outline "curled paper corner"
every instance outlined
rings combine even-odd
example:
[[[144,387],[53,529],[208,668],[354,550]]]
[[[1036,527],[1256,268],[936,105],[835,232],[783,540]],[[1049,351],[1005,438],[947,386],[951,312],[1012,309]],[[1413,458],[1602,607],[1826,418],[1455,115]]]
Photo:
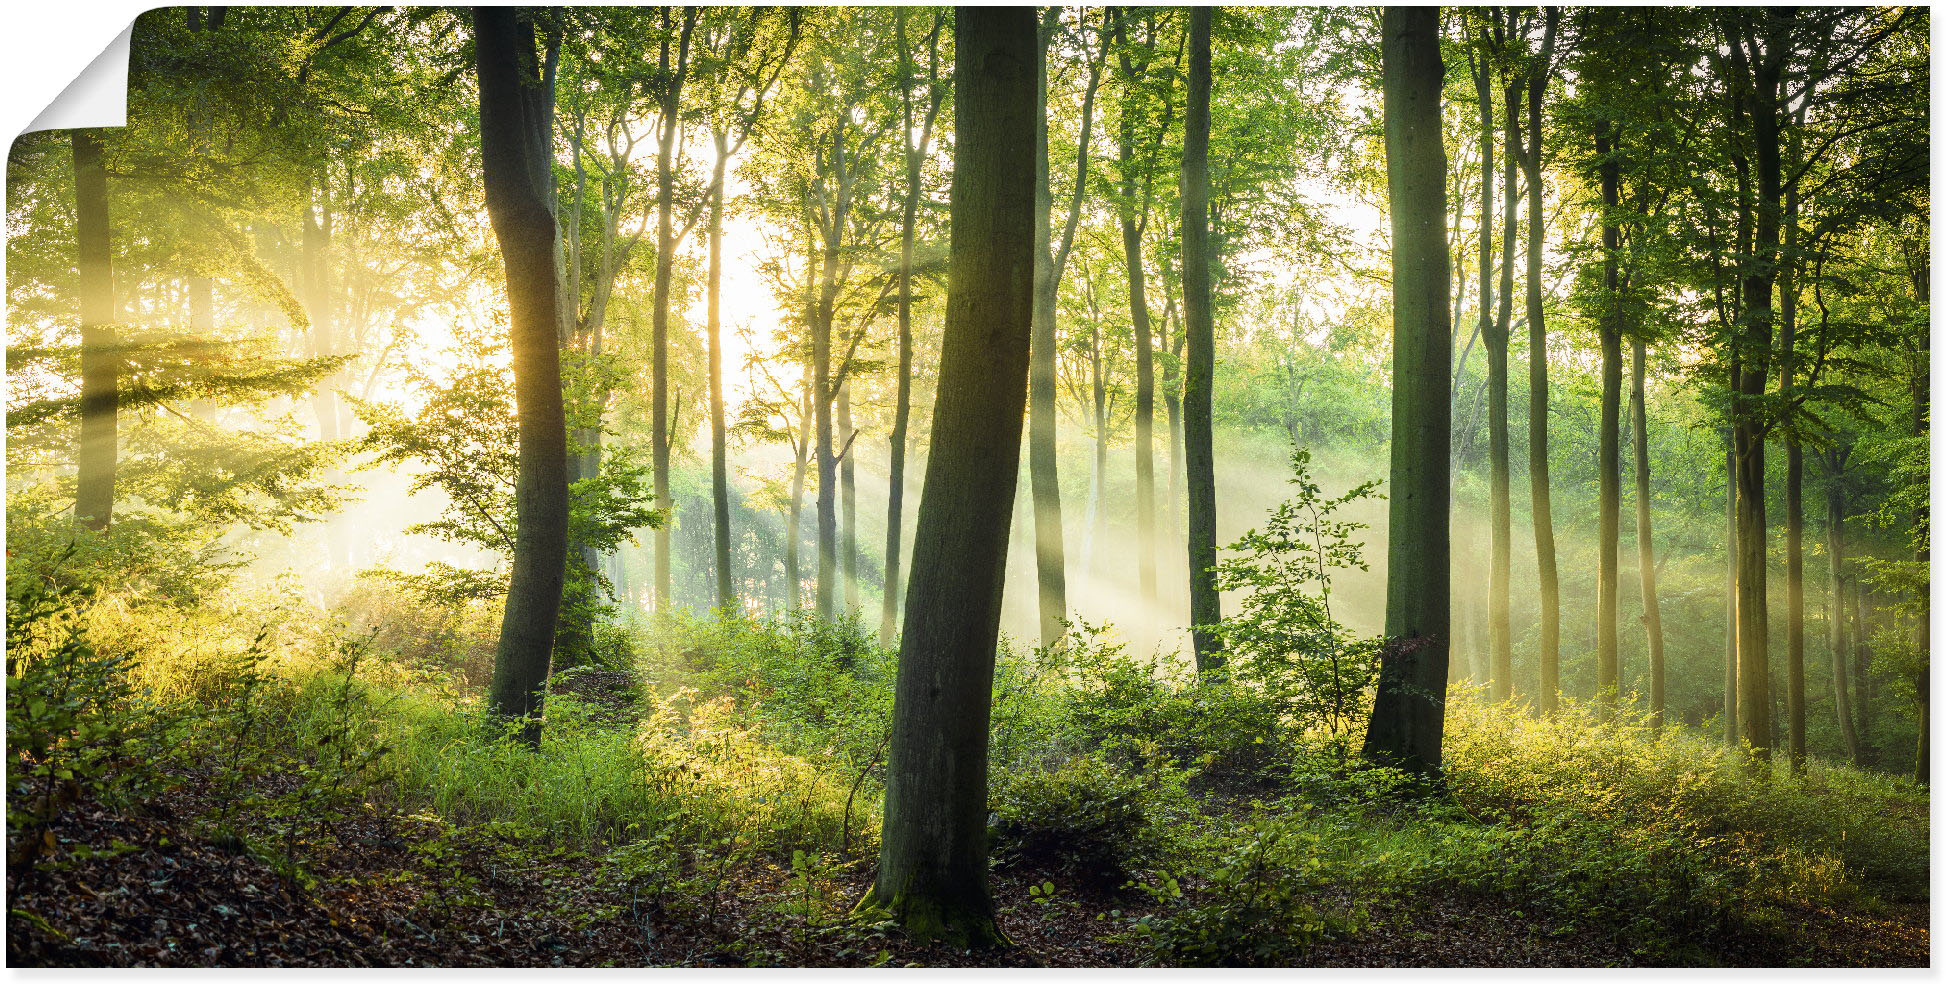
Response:
[[[125,126],[127,113],[127,80],[131,39],[134,23],[130,22],[22,132],[27,133],[45,130]]]

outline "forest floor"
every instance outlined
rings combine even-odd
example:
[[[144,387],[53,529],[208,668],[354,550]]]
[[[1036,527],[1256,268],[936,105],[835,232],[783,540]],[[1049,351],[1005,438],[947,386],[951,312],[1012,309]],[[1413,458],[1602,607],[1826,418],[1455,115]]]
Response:
[[[1106,967],[1138,965],[1145,952],[1127,928],[1150,900],[1136,891],[1091,889],[1070,871],[996,869],[992,889],[1010,948],[978,952],[912,945],[889,927],[806,919],[806,911],[848,912],[869,885],[870,858],[854,856],[828,868],[817,882],[793,877],[792,859],[756,856],[690,883],[703,887],[681,897],[632,890],[597,854],[548,848],[483,827],[452,826],[439,819],[359,809],[328,817],[250,815],[234,805],[252,800],[219,782],[214,771],[176,776],[168,795],[137,811],[76,805],[47,828],[31,866],[17,856],[8,867],[7,961],[10,966],[975,966]],[[1640,958],[1611,937],[1549,924],[1508,899],[1418,890],[1368,899],[1362,928],[1315,944],[1300,965],[1348,967],[1627,966]],[[1928,966],[1929,906],[1865,904],[1852,911],[1804,906],[1775,921],[1685,949],[1683,963],[1729,966]],[[1046,883],[1067,886],[1040,898],[1028,888]],[[302,865],[279,865],[266,858],[304,856]]]

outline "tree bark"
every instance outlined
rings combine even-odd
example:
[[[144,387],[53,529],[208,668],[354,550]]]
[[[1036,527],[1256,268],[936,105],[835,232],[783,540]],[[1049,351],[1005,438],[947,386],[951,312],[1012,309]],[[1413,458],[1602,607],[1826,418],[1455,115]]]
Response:
[[[1497,320],[1494,313],[1492,228],[1493,188],[1493,128],[1491,69],[1483,32],[1476,76],[1476,93],[1480,102],[1482,169],[1480,236],[1480,307],[1477,330],[1485,342],[1488,365],[1489,490],[1491,555],[1488,590],[1488,676],[1493,700],[1509,701],[1514,693],[1511,652],[1511,520],[1508,403],[1512,292],[1512,267],[1518,207],[1515,173],[1519,135],[1517,92],[1509,90],[1506,101],[1506,128],[1504,232]]]
[[[1830,466],[1826,495],[1826,532],[1830,574],[1830,604],[1829,631],[1835,707],[1847,757],[1854,768],[1861,767],[1860,745],[1852,704],[1848,665],[1850,653],[1849,635],[1846,630],[1849,607],[1846,591],[1844,525],[1847,507],[1842,481],[1843,452],[1834,450],[1825,459]]]
[[[1601,353],[1598,446],[1599,497],[1597,612],[1597,688],[1600,699],[1612,706],[1618,702],[1621,684],[1619,660],[1619,578],[1621,334],[1619,191],[1620,171],[1612,123],[1600,119],[1595,125],[1594,138],[1603,208],[1601,224],[1604,308],[1598,328]]]
[[[1062,623],[1067,614],[1064,531],[1058,474],[1056,385],[1058,289],[1078,225],[1087,178],[1094,98],[1103,62],[1094,58],[1083,103],[1074,188],[1059,245],[1054,244],[1051,223],[1050,157],[1046,118],[1046,52],[1054,37],[1062,7],[1049,7],[1045,11],[1039,34],[1037,102],[1041,110],[1035,136],[1036,242],[1033,321],[1033,349],[1030,373],[1029,439],[1030,477],[1034,503],[1040,634],[1043,646],[1054,646],[1065,632]]]
[[[851,384],[848,379],[838,385],[836,427],[843,448],[839,472],[840,493],[841,575],[843,586],[844,610],[847,615],[858,612],[861,604],[857,572],[858,551],[856,494],[855,433],[851,410]]]
[[[105,531],[112,523],[118,456],[119,363],[116,301],[113,290],[111,230],[102,143],[97,130],[76,128],[70,136],[77,216],[76,235],[78,268],[77,305],[81,328],[81,410],[77,456],[75,515],[80,526]]]
[[[1550,716],[1556,709],[1559,695],[1560,601],[1551,505],[1548,428],[1549,401],[1546,326],[1541,281],[1545,228],[1541,172],[1543,104],[1558,22],[1558,7],[1546,7],[1542,48],[1528,75],[1528,136],[1524,161],[1528,198],[1527,278],[1526,295],[1530,337],[1529,370],[1530,403],[1529,426],[1530,486],[1537,557],[1540,604],[1540,635],[1539,658],[1541,710]]]
[[[1036,32],[1033,13],[1027,8],[969,7],[956,11],[954,100],[957,135],[951,203],[950,279],[932,445],[920,505],[888,749],[885,817],[877,878],[866,904],[886,907],[911,936],[970,948],[1002,943],[987,883],[987,754],[991,691],[1010,513],[1017,478],[1033,311],[1034,194],[1019,178],[1032,164],[1035,117]]]
[[[1212,8],[1196,7],[1190,9],[1189,68],[1182,163],[1181,216],[1183,303],[1186,343],[1183,403],[1188,502],[1188,584],[1192,638],[1197,671],[1205,676],[1218,672],[1223,664],[1220,637],[1215,630],[1221,619],[1220,597],[1212,571],[1217,559],[1212,417],[1214,342],[1208,207],[1209,190],[1208,155],[1210,99],[1210,39]]]
[[[670,61],[670,41],[665,35],[661,43],[658,70],[666,85],[659,106],[661,121],[656,154],[657,199],[656,206],[657,231],[651,317],[651,441],[654,501],[659,508],[671,511],[670,474],[670,423],[668,357],[668,329],[671,287],[676,241],[673,226],[673,206],[676,144],[680,136],[679,116],[682,90],[688,67],[690,41],[698,8],[688,7],[684,11],[674,63]],[[670,610],[674,586],[671,565],[673,520],[671,516],[655,529],[655,602],[658,613]]]
[[[1658,592],[1652,531],[1652,502],[1645,393],[1645,344],[1639,333],[1631,338],[1632,356],[1631,415],[1633,422],[1633,449],[1636,506],[1635,511],[1639,576],[1644,609],[1644,624],[1650,659],[1650,710],[1652,727],[1659,729],[1663,726],[1666,703],[1665,653]]]
[[[481,104],[481,143],[486,204],[505,264],[518,427],[517,527],[509,590],[488,700],[496,714],[524,721],[521,736],[531,745],[538,745],[543,692],[560,605],[568,547],[567,446],[559,361],[560,313],[552,168],[552,38],[545,71],[536,50],[534,24],[513,7],[479,7],[473,13]]]
[[[938,40],[943,24],[935,12],[933,29],[928,36],[928,105],[916,139],[910,86],[901,82],[904,122],[906,186],[901,215],[899,287],[897,302],[898,359],[894,419],[890,440],[885,573],[879,640],[882,647],[890,647],[897,625],[897,617],[903,596],[902,557],[905,471],[910,413],[913,354],[911,279],[916,238],[916,209],[923,190],[921,168],[930,144],[932,129],[943,95],[937,83]],[[905,10],[897,14],[897,38],[903,66],[911,66],[905,31]]]
[[[714,134],[716,154],[710,189],[709,240],[709,258],[706,323],[710,396],[711,481],[717,607],[725,613],[738,612],[737,584],[732,564],[729,489],[727,474],[727,433],[723,376],[720,307],[722,268],[722,224],[726,186],[727,160],[730,154],[727,132],[719,131]]]
[[[1726,743],[1735,746],[1738,741],[1738,647],[1737,616],[1739,557],[1738,541],[1737,470],[1735,441],[1727,427],[1724,431],[1726,451],[1726,529],[1725,634],[1724,721]]]
[[[1364,755],[1369,759],[1434,779],[1441,774],[1445,686],[1449,651],[1450,398],[1451,334],[1444,200],[1446,171],[1440,104],[1444,75],[1439,46],[1439,10],[1426,7],[1387,7],[1383,15],[1384,129],[1392,239],[1394,358],[1385,643]]]
[[[1127,53],[1125,17],[1118,17],[1115,23],[1122,67],[1127,80],[1120,115],[1118,150],[1121,199],[1118,214],[1128,286],[1131,330],[1136,344],[1136,388],[1134,409],[1136,532],[1138,586],[1143,603],[1153,608],[1158,600],[1154,450],[1154,339],[1148,305],[1141,235],[1146,224],[1148,200],[1144,194],[1138,223],[1134,155],[1134,120],[1130,117],[1137,71]]]

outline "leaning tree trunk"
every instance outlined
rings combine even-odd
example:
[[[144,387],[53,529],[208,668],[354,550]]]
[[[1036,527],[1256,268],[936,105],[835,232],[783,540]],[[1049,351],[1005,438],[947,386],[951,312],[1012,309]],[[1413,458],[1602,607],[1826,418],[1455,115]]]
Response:
[[[1383,15],[1384,132],[1391,217],[1394,355],[1385,644],[1364,754],[1369,759],[1434,779],[1441,773],[1446,674],[1449,650],[1450,399],[1451,333],[1444,200],[1446,168],[1439,102],[1444,73],[1439,51],[1439,9],[1387,7]]]
[[[1560,599],[1551,505],[1548,428],[1549,399],[1546,327],[1541,280],[1545,233],[1541,172],[1543,103],[1558,20],[1558,8],[1546,7],[1542,51],[1529,71],[1527,145],[1523,163],[1528,187],[1528,235],[1526,247],[1526,298],[1530,341],[1529,364],[1529,447],[1531,504],[1537,556],[1540,603],[1540,635],[1539,658],[1541,710],[1552,715],[1559,699]]]
[[[1638,333],[1631,340],[1632,356],[1631,414],[1633,422],[1633,445],[1636,509],[1637,556],[1644,609],[1644,625],[1649,649],[1651,722],[1653,727],[1659,729],[1663,723],[1666,699],[1665,658],[1652,535],[1651,490],[1645,391],[1645,343]]]
[[[1621,335],[1619,192],[1620,166],[1613,156],[1617,151],[1608,120],[1595,123],[1595,144],[1603,209],[1601,224],[1604,308],[1598,329],[1601,354],[1598,447],[1599,497],[1597,603],[1597,689],[1599,698],[1612,706],[1618,702],[1621,684],[1619,661],[1619,578]]]
[[[1018,177],[1031,166],[1037,101],[1034,95],[1036,31],[1029,8],[967,7],[956,13],[954,100],[957,138],[951,199],[950,277],[932,442],[919,511],[888,749],[883,837],[877,876],[866,905],[885,906],[911,936],[969,948],[1002,942],[988,887],[987,770],[991,692],[1011,506],[1015,491],[1031,338],[1034,194]]]
[[[517,525],[510,582],[488,702],[497,714],[525,721],[521,734],[531,746],[539,743],[542,698],[560,606],[568,547],[567,445],[558,350],[560,320],[552,166],[552,72],[542,70],[532,22],[515,8],[481,7],[474,10],[485,200],[505,265],[518,430]]]
[[[106,530],[112,521],[118,456],[119,356],[117,352],[117,320],[112,279],[112,249],[106,173],[99,134],[91,129],[73,129],[70,136],[77,217],[76,236],[78,260],[77,303],[81,326],[81,414],[77,458],[75,517],[81,526],[97,530]]]
[[[1212,416],[1214,345],[1208,206],[1209,189],[1208,154],[1210,98],[1210,38],[1212,7],[1195,7],[1190,10],[1189,69],[1182,164],[1181,224],[1186,352],[1183,403],[1188,500],[1188,582],[1192,638],[1197,672],[1206,675],[1219,671],[1223,662],[1220,637],[1215,630],[1221,619],[1220,596],[1212,569],[1217,561]]]

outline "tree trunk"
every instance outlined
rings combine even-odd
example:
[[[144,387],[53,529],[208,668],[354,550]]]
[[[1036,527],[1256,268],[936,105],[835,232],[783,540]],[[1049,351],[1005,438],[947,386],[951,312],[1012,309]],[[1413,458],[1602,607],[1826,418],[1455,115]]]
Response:
[[[116,304],[113,291],[111,230],[108,207],[107,179],[99,133],[93,129],[75,129],[70,134],[77,217],[76,234],[78,261],[77,304],[81,327],[81,411],[77,457],[75,516],[79,525],[96,530],[106,530],[112,522],[118,455],[119,354]]]
[[[651,382],[651,439],[654,504],[670,513],[655,531],[655,610],[667,613],[673,599],[672,561],[673,506],[670,489],[670,429],[668,343],[671,284],[676,244],[672,217],[675,174],[674,151],[680,134],[679,121],[682,88],[688,66],[689,44],[698,8],[685,8],[674,64],[670,62],[669,39],[665,36],[661,44],[658,69],[664,85],[660,104],[661,124],[656,153],[657,200],[656,207],[657,231],[652,299],[651,336],[652,361]]]
[[[1619,660],[1619,577],[1621,334],[1619,193],[1620,167],[1613,155],[1617,152],[1609,121],[1601,120],[1595,123],[1595,147],[1603,206],[1602,229],[1604,310],[1598,329],[1601,353],[1601,382],[1598,445],[1599,497],[1597,613],[1597,692],[1611,706],[1618,702],[1621,683]]]
[[[1134,206],[1133,143],[1133,123],[1128,117],[1125,101],[1118,148],[1122,198],[1119,219],[1128,284],[1131,327],[1136,347],[1136,386],[1134,416],[1134,442],[1137,572],[1141,600],[1152,609],[1157,602],[1156,534],[1154,462],[1154,394],[1153,337],[1146,294],[1146,279],[1141,250],[1141,235]]]
[[[559,363],[560,312],[551,150],[555,40],[551,39],[545,65],[536,53],[534,24],[514,8],[480,7],[473,11],[481,105],[481,143],[486,204],[505,264],[518,427],[517,527],[510,583],[488,701],[496,714],[525,721],[521,736],[531,745],[539,744],[542,697],[560,605],[568,547],[568,495],[565,422]]]
[[[928,109],[916,139],[913,133],[913,109],[909,87],[902,83],[902,103],[904,108],[905,166],[906,185],[901,218],[899,289],[897,301],[898,337],[898,359],[894,419],[890,441],[886,547],[884,557],[884,586],[879,640],[882,648],[891,646],[903,594],[902,552],[905,469],[910,415],[913,342],[911,323],[911,279],[916,236],[916,211],[923,189],[921,171],[939,104],[936,72],[940,23],[935,14],[935,28],[929,35]],[[907,55],[904,13],[898,14],[897,33],[902,59]]]
[[[736,579],[732,565],[729,490],[727,475],[727,434],[723,377],[720,308],[722,268],[722,223],[726,185],[726,169],[729,150],[727,133],[720,131],[714,134],[716,154],[710,189],[709,261],[706,322],[710,397],[711,478],[717,607],[727,614],[738,610]]]
[[[1541,284],[1545,229],[1541,172],[1542,111],[1558,20],[1558,8],[1546,6],[1542,48],[1528,75],[1528,139],[1523,163],[1528,187],[1528,218],[1526,302],[1530,336],[1529,371],[1530,404],[1529,423],[1530,485],[1537,556],[1540,603],[1540,636],[1539,659],[1541,710],[1551,715],[1557,707],[1559,691],[1560,610],[1559,587],[1551,507],[1548,428],[1549,401],[1546,326]]]
[[[1757,404],[1764,396],[1773,340],[1772,294],[1781,246],[1779,239],[1782,201],[1777,64],[1774,51],[1761,52],[1750,64],[1752,141],[1758,179],[1753,252],[1743,259],[1744,336],[1739,342],[1742,358],[1733,428],[1737,452],[1738,510],[1738,701],[1740,732],[1759,760],[1768,762],[1772,745],[1769,684],[1765,444],[1767,428]],[[1741,46],[1732,44],[1733,57],[1740,57]]]
[[[1725,634],[1724,721],[1726,743],[1735,746],[1738,741],[1738,644],[1737,621],[1738,579],[1737,466],[1734,440],[1729,430],[1725,428],[1726,458],[1726,529]]]
[[[856,495],[855,432],[851,413],[850,384],[848,379],[839,386],[837,396],[837,428],[843,449],[840,465],[840,515],[842,576],[845,613],[849,615],[859,611],[861,604],[857,572],[858,549]]]
[[[945,940],[958,948],[1005,942],[994,920],[987,880],[987,759],[992,681],[1011,504],[1015,493],[1031,336],[1034,194],[1018,179],[1032,164],[1035,111],[1035,16],[1026,8],[967,7],[956,13],[954,100],[957,137],[951,203],[950,281],[932,443],[920,505],[888,750],[882,847],[875,884],[866,904],[885,906],[914,938]]]
[[[801,554],[803,501],[809,460],[811,415],[809,380],[800,401],[798,437],[796,442],[785,550],[788,607],[793,611],[803,607],[802,589]]]
[[[1861,766],[1859,741],[1852,704],[1848,666],[1850,647],[1846,629],[1848,606],[1846,587],[1843,527],[1847,507],[1841,482],[1842,474],[1837,464],[1839,452],[1831,452],[1826,460],[1833,463],[1826,492],[1826,531],[1829,562],[1831,599],[1829,629],[1835,707],[1848,760],[1855,768]]]
[[[1802,500],[1803,452],[1794,430],[1786,427],[1783,435],[1786,454],[1785,490],[1787,610],[1787,747],[1791,769],[1802,773],[1807,761],[1804,649],[1803,508]],[[1779,395],[1790,395],[1795,387],[1797,226],[1797,193],[1794,186],[1786,194],[1783,265],[1779,288],[1780,354]]]
[[[1035,257],[1032,360],[1030,374],[1029,438],[1030,475],[1034,500],[1041,644],[1050,647],[1060,640],[1067,611],[1064,535],[1057,462],[1056,323],[1059,284],[1073,243],[1086,188],[1094,97],[1102,64],[1099,56],[1092,63],[1083,104],[1073,192],[1059,246],[1054,245],[1051,224],[1050,158],[1046,120],[1046,54],[1054,36],[1062,8],[1050,7],[1045,10],[1039,31],[1037,105],[1041,107],[1035,138]]]
[[[1666,699],[1665,653],[1657,584],[1652,529],[1652,503],[1645,393],[1645,344],[1639,333],[1631,338],[1632,356],[1631,414],[1633,422],[1633,449],[1635,478],[1637,554],[1650,666],[1650,710],[1652,727],[1660,729],[1664,722]]]
[[[1515,172],[1519,143],[1518,98],[1511,90],[1506,101],[1505,207],[1498,315],[1495,319],[1492,277],[1493,129],[1490,71],[1483,42],[1475,89],[1480,101],[1482,176],[1480,235],[1480,308],[1477,327],[1485,342],[1488,364],[1488,403],[1491,564],[1488,589],[1488,663],[1492,698],[1499,701],[1509,701],[1514,693],[1511,652],[1511,522],[1508,408],[1508,375],[1512,304],[1512,267],[1518,206]]]
[[[1181,198],[1182,275],[1186,352],[1183,403],[1188,501],[1188,583],[1192,637],[1197,671],[1205,676],[1219,671],[1223,662],[1220,637],[1214,629],[1221,620],[1220,597],[1212,571],[1217,559],[1212,417],[1214,342],[1208,209],[1209,181],[1207,164],[1210,102],[1210,39],[1212,8],[1196,7],[1190,9],[1189,68],[1182,165]]]
[[[1449,654],[1450,393],[1451,333],[1444,201],[1446,166],[1439,104],[1444,75],[1439,46],[1439,10],[1427,7],[1387,7],[1383,14],[1384,131],[1391,219],[1394,353],[1385,644],[1364,756],[1435,780],[1441,773],[1446,670]]]

